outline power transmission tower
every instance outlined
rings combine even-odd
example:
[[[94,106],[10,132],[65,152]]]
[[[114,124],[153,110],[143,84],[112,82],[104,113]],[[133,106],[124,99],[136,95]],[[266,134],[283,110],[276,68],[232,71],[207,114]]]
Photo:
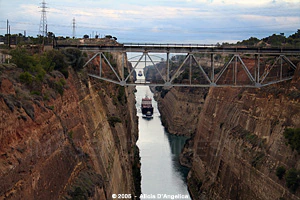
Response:
[[[46,5],[45,0],[43,0],[42,4],[41,2],[41,7],[39,8],[43,9],[41,11],[41,17],[39,30],[39,34],[44,37],[47,35],[47,22],[46,11],[47,13],[46,9],[47,9]]]
[[[76,26],[75,18],[73,18],[73,38],[74,40],[76,36],[75,32]]]

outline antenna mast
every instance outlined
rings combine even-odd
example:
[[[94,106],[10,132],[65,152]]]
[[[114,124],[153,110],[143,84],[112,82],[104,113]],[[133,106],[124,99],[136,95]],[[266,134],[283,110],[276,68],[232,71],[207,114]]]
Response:
[[[47,35],[47,22],[46,11],[47,13],[46,9],[47,9],[46,5],[45,0],[43,0],[42,4],[41,2],[41,7],[39,8],[42,8],[41,13],[41,17],[39,30],[39,34],[44,37]]]
[[[73,18],[73,38],[74,40],[76,36],[75,32],[76,26],[75,18]]]

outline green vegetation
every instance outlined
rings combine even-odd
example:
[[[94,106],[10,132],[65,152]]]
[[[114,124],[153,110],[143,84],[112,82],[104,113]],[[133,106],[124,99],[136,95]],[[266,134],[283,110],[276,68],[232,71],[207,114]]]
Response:
[[[120,118],[115,116],[112,116],[108,118],[108,120],[109,124],[113,127],[115,127],[116,122],[117,123],[121,123],[122,122]]]
[[[261,163],[262,165],[262,163],[265,158],[265,154],[263,152],[259,152],[252,158],[251,163],[251,165],[254,167],[258,167]]]
[[[12,58],[11,62],[15,64],[20,68],[24,69],[25,70],[29,70],[32,65],[33,65],[34,61],[33,56],[29,55],[29,52],[25,50],[27,49],[21,48],[17,48],[15,49],[10,51]]]
[[[224,124],[224,122],[221,122],[219,127],[220,127],[221,130]]]
[[[125,92],[125,87],[119,86],[118,89],[118,93],[117,98],[119,102],[123,105],[125,105],[127,102],[127,98]]]
[[[238,97],[238,98],[240,101],[243,95],[242,93],[239,93],[237,97]]]
[[[286,170],[283,166],[279,166],[276,170],[276,173],[277,177],[281,180],[282,179],[286,171]]]
[[[68,131],[69,138],[72,139],[73,139],[73,133],[75,132],[71,131],[69,133]]]
[[[300,98],[300,92],[296,90],[292,90],[294,91],[290,91],[288,94],[289,97],[293,99],[295,99],[295,100]]]
[[[35,95],[40,96],[42,94],[38,91],[31,91],[30,93],[31,95]]]
[[[64,87],[66,83],[65,79],[63,79],[61,78],[60,80],[55,82],[54,85],[54,89],[62,96],[64,91]]]
[[[162,86],[156,86],[155,90],[156,89],[159,93],[160,92],[161,99],[162,97],[163,99],[170,90],[168,89],[164,89],[164,87]]]
[[[54,110],[54,106],[52,105],[53,106],[49,106],[45,105],[45,107],[51,110]]]
[[[291,190],[291,192],[295,193],[298,187],[299,187],[300,181],[300,174],[298,170],[297,172],[297,170],[293,168],[289,170],[286,173],[285,178],[286,182],[286,186]]]
[[[85,56],[81,52],[80,50],[72,48],[67,49],[63,51],[61,50],[53,50],[41,53],[32,53],[24,48],[18,47],[10,51],[12,58],[11,62],[15,64],[26,72],[29,72],[36,77],[37,76],[41,76],[38,78],[43,78],[44,75],[54,70],[58,70],[68,79],[68,65],[72,66],[76,70],[82,69]]]
[[[284,136],[287,140],[287,142],[290,146],[292,150],[296,150],[299,154],[300,152],[300,128],[292,129],[294,128],[286,128],[284,132]]]
[[[297,32],[293,34],[288,37],[284,36],[284,34],[282,33],[278,35],[277,34],[273,34],[272,36],[267,37],[260,40],[260,39],[254,37],[250,37],[250,38],[237,43],[236,45],[242,45],[249,46],[262,47],[260,48],[267,47],[272,47],[277,48],[281,47],[292,48],[299,48],[300,46],[300,30],[297,31]],[[222,44],[225,45],[229,45],[227,44]]]
[[[22,83],[26,85],[29,90],[31,95],[35,95],[42,96],[45,100],[49,100],[50,95],[52,91],[48,91],[47,94],[43,94],[43,84],[48,83],[53,90],[61,95],[63,95],[65,84],[66,86],[66,78],[68,78],[68,66],[72,66],[76,71],[82,69],[85,56],[86,55],[82,55],[81,51],[77,49],[68,49],[64,51],[60,50],[52,50],[41,53],[39,52],[34,53],[34,52],[28,49],[22,47],[18,47],[7,52],[12,56],[11,62],[17,65],[17,67],[22,69],[24,71],[17,74],[18,80]],[[52,93],[51,97],[56,97]],[[60,73],[54,72],[59,71]]]
[[[61,72],[67,79],[68,77],[68,66],[66,62],[65,61],[66,59],[64,55],[61,51],[57,50],[53,50],[45,53],[45,57],[42,59],[46,59],[44,62],[48,64],[45,66],[45,70],[48,72],[50,72],[53,70],[57,70]],[[47,61],[48,58],[48,63]]]
[[[94,169],[93,169],[89,166],[87,166],[86,169],[81,170],[70,185],[66,188],[67,192],[64,197],[63,199],[67,199],[80,200],[89,199],[94,196],[95,192],[96,192],[95,188],[98,187],[102,188],[103,186],[103,182],[102,177],[101,175],[96,173]]]
[[[69,65],[72,66],[75,71],[78,71],[82,69],[83,67],[85,58],[87,57],[85,53],[84,55],[79,49],[75,48],[68,48],[64,50],[63,53],[65,57],[64,61]]]
[[[259,42],[260,40],[259,39],[254,37],[251,37],[247,40],[243,40],[242,42],[238,42],[237,44],[241,44],[249,46],[253,46]]]
[[[21,73],[19,77],[21,82],[26,84],[31,85],[33,81],[33,76],[28,72],[23,72],[25,73]]]
[[[238,135],[240,138],[249,143],[254,147],[258,147],[262,148],[265,144],[265,139],[261,138],[259,138],[256,134],[252,133],[251,132],[246,130],[240,126],[239,126],[237,127],[236,127],[234,132],[233,133]]]

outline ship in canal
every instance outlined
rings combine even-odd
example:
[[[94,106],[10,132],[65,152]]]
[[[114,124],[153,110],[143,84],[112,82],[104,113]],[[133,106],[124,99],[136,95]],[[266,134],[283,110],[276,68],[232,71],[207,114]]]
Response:
[[[143,98],[142,99],[141,109],[142,111],[143,117],[150,118],[152,118],[153,112],[152,99],[147,96]]]
[[[138,76],[142,76],[143,75],[142,71],[139,71],[138,74]]]

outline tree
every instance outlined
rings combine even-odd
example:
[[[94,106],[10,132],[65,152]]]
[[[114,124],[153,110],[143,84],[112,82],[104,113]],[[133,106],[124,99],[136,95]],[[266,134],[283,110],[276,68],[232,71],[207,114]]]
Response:
[[[56,70],[60,71],[67,79],[68,77],[68,66],[66,62],[65,63],[66,58],[62,51],[58,50],[53,50],[45,53],[43,65],[44,65],[44,69],[48,72],[52,71],[53,69]]]
[[[48,31],[47,36],[50,38],[54,37],[54,33],[53,32],[49,32]]]
[[[64,52],[63,52],[66,57],[65,62],[74,68],[74,70],[78,71],[83,68],[84,62],[84,61],[86,57],[79,49],[75,48],[67,48],[69,49],[65,49]]]
[[[17,48],[13,50],[10,53],[12,57],[12,63],[16,64],[19,68],[21,68],[25,70],[28,70],[33,63],[33,59],[26,50],[26,49],[21,48]]]
[[[25,73],[21,73],[19,77],[21,82],[26,84],[30,84],[29,85],[33,82],[33,78],[31,74],[28,72],[23,72]]]
[[[89,37],[90,36],[86,34],[82,37],[85,39],[88,39]]]

